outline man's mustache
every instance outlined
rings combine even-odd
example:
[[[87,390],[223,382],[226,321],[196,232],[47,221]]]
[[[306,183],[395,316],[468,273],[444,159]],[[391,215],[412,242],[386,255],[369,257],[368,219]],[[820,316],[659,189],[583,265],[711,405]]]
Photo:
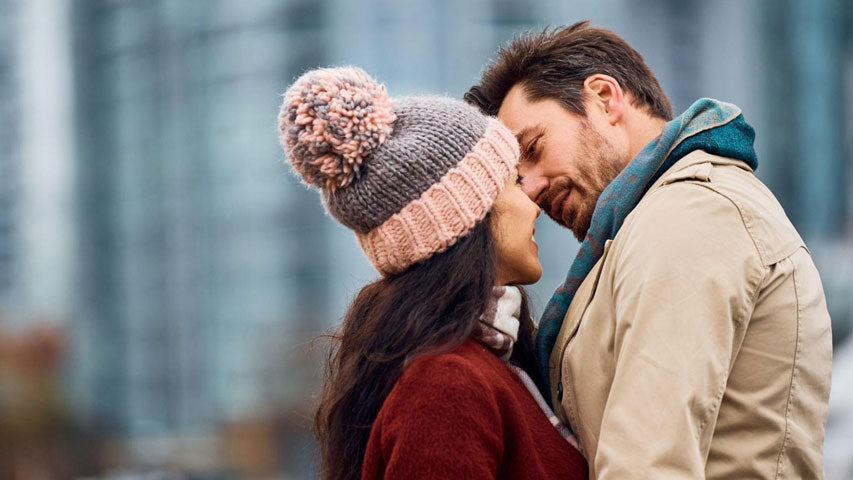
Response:
[[[563,218],[555,218],[551,211],[552,203],[557,197],[566,192],[573,189],[580,190],[572,181],[567,178],[564,177],[555,179],[545,192],[539,197],[537,204],[553,219],[561,223],[563,222]]]

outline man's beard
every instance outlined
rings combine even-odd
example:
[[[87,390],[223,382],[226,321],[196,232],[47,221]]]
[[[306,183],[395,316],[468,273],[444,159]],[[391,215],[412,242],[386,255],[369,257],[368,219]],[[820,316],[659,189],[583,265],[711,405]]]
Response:
[[[556,178],[546,193],[539,202],[540,207],[557,223],[571,230],[578,241],[583,241],[590,227],[596,203],[603,191],[623,169],[626,163],[620,159],[616,149],[598,132],[585,119],[580,129],[577,140],[580,146],[579,153],[585,166],[579,171],[575,182],[566,177]],[[579,196],[571,212],[561,212],[565,215],[569,213],[569,218],[556,218],[552,216],[551,207],[552,201],[560,195],[571,190],[575,191],[570,194]]]

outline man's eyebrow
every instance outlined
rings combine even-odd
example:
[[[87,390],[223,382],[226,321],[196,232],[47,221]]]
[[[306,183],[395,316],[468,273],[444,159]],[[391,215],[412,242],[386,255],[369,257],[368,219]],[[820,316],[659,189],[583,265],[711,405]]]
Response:
[[[519,132],[516,135],[517,142],[521,145],[524,143],[523,141],[525,137],[529,134],[534,131],[541,131],[545,129],[541,125],[537,124],[537,125],[528,126],[523,129]]]
[[[524,139],[529,133],[535,129],[539,128],[539,124],[535,126],[530,126],[526,127],[516,134],[516,138],[519,144],[522,144]]]

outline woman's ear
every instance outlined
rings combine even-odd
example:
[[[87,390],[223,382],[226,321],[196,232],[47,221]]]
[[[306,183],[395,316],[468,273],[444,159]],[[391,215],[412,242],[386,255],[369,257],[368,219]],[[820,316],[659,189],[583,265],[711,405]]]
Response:
[[[587,108],[596,108],[601,109],[602,113],[606,116],[610,124],[614,125],[620,121],[624,113],[626,99],[623,91],[620,85],[613,77],[602,74],[595,74],[588,77],[584,82],[584,89],[587,99]]]

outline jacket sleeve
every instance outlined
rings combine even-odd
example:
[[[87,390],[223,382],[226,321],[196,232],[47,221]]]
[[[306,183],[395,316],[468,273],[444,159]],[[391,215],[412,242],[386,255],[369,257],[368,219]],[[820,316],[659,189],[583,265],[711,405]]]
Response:
[[[598,479],[653,478],[703,478],[712,434],[732,363],[742,341],[756,292],[764,274],[764,268],[738,208],[723,195],[697,184],[677,183],[665,187],[647,197],[648,204],[633,221],[625,243],[616,250],[613,285],[615,319],[613,348],[615,360],[614,378],[604,409],[594,464]]]
[[[502,425],[496,399],[481,373],[465,361],[451,356],[438,356],[423,359],[409,368],[382,408],[383,424],[380,441],[385,466],[383,478],[387,480],[402,479],[493,479],[497,477],[497,469],[503,452]]]

